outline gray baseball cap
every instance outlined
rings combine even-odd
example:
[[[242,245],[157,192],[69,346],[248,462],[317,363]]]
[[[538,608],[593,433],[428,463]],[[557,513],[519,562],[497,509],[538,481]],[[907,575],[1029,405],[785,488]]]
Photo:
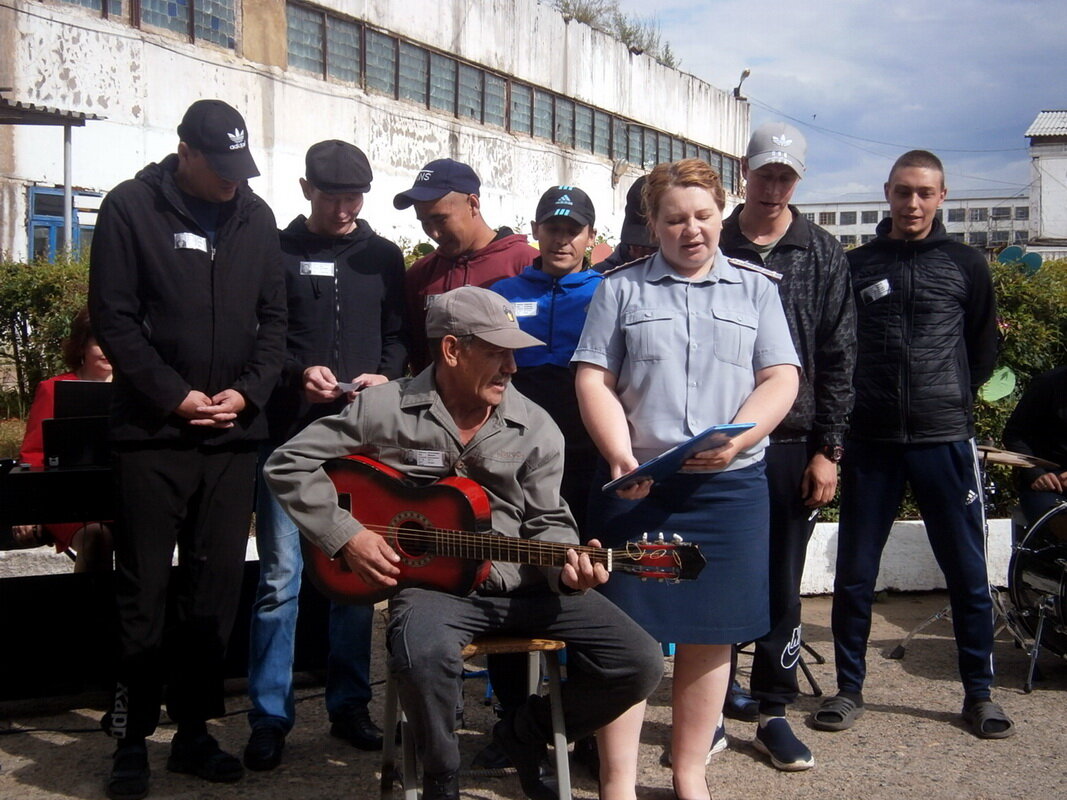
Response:
[[[749,170],[756,170],[767,164],[778,163],[789,165],[801,178],[805,174],[806,140],[799,130],[791,125],[780,122],[771,122],[761,126],[751,135],[746,154]]]
[[[544,342],[521,330],[511,305],[504,297],[487,289],[471,286],[463,286],[440,295],[427,311],[426,322],[426,334],[429,339],[437,339],[447,335],[460,336],[473,335],[493,345],[510,349],[518,349],[546,344]]]

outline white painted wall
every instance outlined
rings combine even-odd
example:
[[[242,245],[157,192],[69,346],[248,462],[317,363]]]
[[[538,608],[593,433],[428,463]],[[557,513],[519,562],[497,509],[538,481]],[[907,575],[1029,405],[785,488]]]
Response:
[[[1037,235],[1042,239],[1067,240],[1067,144],[1039,144],[1031,146],[1030,151],[1032,159],[1032,175],[1034,182],[1034,197],[1032,215],[1037,217],[1038,228]]]
[[[877,584],[877,590],[926,591],[945,588],[944,580],[930,550],[923,523],[916,521],[898,521],[893,528],[885,550]],[[801,586],[803,595],[832,595],[837,543],[837,523],[819,523],[808,547],[806,567]],[[38,574],[52,574],[72,571],[72,563],[67,556],[58,554],[50,546],[25,550],[0,551],[0,578]],[[989,520],[987,555],[991,584],[1006,587],[1011,550],[1011,528],[1010,519]],[[250,537],[245,558],[253,560],[258,558],[254,539]]]
[[[73,129],[74,186],[105,191],[176,149],[176,127],[187,105],[203,97],[220,97],[241,110],[249,126],[250,147],[263,176],[250,181],[253,189],[271,204],[281,226],[306,209],[298,185],[307,146],[325,138],[350,140],[367,152],[376,175],[362,215],[381,233],[393,239],[426,240],[411,211],[393,210],[392,195],[409,187],[418,169],[432,159],[447,156],[470,162],[483,180],[483,210],[490,225],[527,226],[538,196],[551,184],[576,184],[590,193],[596,207],[600,232],[614,238],[620,230],[626,190],[641,171],[634,167],[612,188],[609,159],[554,146],[538,139],[472,123],[310,76],[250,62],[217,47],[192,45],[164,33],[139,30],[70,4],[15,0],[0,8],[0,27],[11,52],[0,52],[0,84],[15,87],[8,99],[103,115],[109,119]],[[696,78],[667,68],[582,24],[564,22],[560,14],[534,0],[410,0],[404,4],[379,0],[327,0],[321,4],[421,42],[737,156],[748,138],[748,105]],[[17,126],[0,128],[0,248],[17,256],[26,252],[26,186],[62,184],[62,130]]]
[[[876,586],[876,590],[925,591],[945,588],[944,579],[931,551],[923,523],[919,521],[897,521],[893,527],[884,552]],[[818,523],[809,545],[801,590],[804,595],[832,594],[835,562],[837,553],[837,523]],[[1007,519],[989,520],[989,530],[987,538],[987,561],[990,581],[993,585],[1006,586],[1011,550],[1011,521]]]

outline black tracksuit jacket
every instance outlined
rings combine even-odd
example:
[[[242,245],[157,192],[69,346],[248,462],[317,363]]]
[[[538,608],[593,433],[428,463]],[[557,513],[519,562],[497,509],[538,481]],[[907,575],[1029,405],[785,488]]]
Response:
[[[173,153],[158,164],[152,163],[110,192],[102,202],[91,250],[89,304],[94,333],[114,368],[115,398],[112,408],[111,435],[115,441],[134,443],[181,441],[214,446],[265,438],[267,430],[264,408],[278,377],[284,355],[286,308],[275,221],[270,208],[243,183],[232,201],[223,204],[213,246],[184,203],[173,176],[179,159]],[[247,405],[228,430],[192,426],[173,412],[194,388],[210,396],[229,388],[242,393]]]
[[[288,326],[285,363],[280,382],[271,398],[268,408],[272,441],[283,442],[316,418],[341,411],[346,403],[343,397],[333,403],[309,404],[303,396],[303,371],[312,366],[328,366],[338,380],[346,383],[362,373],[382,374],[391,379],[403,376],[407,355],[404,309],[404,259],[398,246],[375,233],[367,221],[359,219],[353,231],[342,237],[324,237],[309,231],[303,214],[279,232],[288,307]],[[313,275],[311,268],[300,268],[306,262],[332,262],[334,275]]]

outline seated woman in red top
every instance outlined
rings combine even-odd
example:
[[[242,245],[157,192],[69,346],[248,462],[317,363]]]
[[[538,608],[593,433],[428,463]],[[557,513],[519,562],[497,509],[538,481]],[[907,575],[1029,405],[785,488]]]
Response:
[[[71,371],[42,381],[36,390],[27,421],[26,431],[19,455],[20,462],[39,467],[44,466],[42,421],[54,415],[55,383],[68,380],[110,381],[112,373],[112,367],[94,338],[90,325],[88,309],[84,307],[72,320],[70,336],[63,342],[62,350],[64,361]],[[54,540],[57,552],[72,550],[76,553],[74,572],[111,568],[111,533],[106,524],[94,522],[89,524],[71,523],[43,525],[20,525],[13,528],[12,533],[16,542],[24,546],[32,546]]]

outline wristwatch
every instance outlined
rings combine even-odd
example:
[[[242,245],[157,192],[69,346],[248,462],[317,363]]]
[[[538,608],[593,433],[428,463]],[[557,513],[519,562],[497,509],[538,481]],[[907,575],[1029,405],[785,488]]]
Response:
[[[843,446],[839,445],[828,445],[830,444],[821,447],[819,451],[822,455],[835,464],[841,462],[845,451]]]

